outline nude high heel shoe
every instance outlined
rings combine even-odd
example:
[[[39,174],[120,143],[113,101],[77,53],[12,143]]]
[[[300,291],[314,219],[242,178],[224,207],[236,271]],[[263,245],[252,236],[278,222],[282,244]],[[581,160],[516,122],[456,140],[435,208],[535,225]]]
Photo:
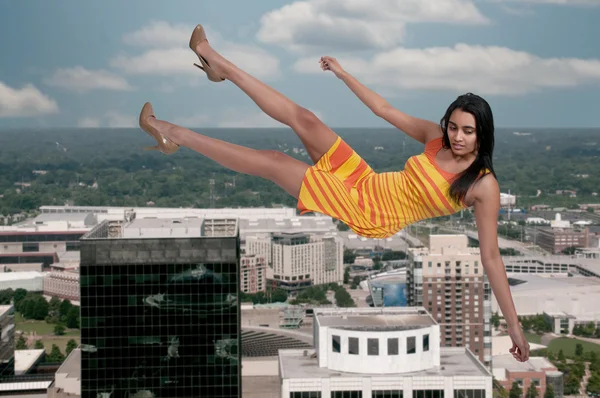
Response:
[[[202,66],[194,63],[194,65],[204,71],[207,75],[209,80],[216,82],[221,82],[225,80],[225,79],[221,77],[211,68],[206,59],[196,52],[196,47],[201,41],[207,40],[206,35],[204,29],[202,25],[198,24],[194,30],[192,34],[190,39],[189,46],[194,52],[198,57]]]
[[[155,146],[145,147],[144,150],[158,150],[165,154],[173,154],[179,149],[179,145],[174,143],[166,137],[161,134],[157,129],[153,127],[147,122],[150,117],[155,117],[152,106],[149,102],[146,102],[143,107],[140,114],[139,119],[139,124],[141,128],[156,140],[158,145]]]

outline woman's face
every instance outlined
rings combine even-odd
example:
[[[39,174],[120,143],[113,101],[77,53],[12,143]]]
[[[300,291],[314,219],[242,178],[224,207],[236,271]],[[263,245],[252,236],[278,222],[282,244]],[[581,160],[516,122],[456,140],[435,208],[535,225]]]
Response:
[[[448,124],[447,132],[451,148],[454,154],[458,156],[464,156],[476,152],[477,148],[477,137],[476,122],[474,117],[471,113],[465,112],[460,109],[455,109],[451,115]]]

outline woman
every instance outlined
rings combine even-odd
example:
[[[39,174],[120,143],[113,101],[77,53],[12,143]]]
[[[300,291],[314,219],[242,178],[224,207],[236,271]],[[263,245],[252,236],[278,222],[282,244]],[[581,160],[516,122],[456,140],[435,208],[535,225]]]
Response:
[[[198,25],[192,34],[189,45],[199,58],[201,65],[196,65],[214,82],[231,81],[247,94],[268,116],[294,129],[315,165],[311,166],[278,151],[251,149],[198,134],[168,122],[156,119],[151,104],[145,103],[140,115],[140,127],[156,139],[158,144],[148,149],[157,149],[166,154],[174,153],[182,144],[234,171],[269,179],[297,199],[297,206],[302,214],[310,211],[324,213],[344,222],[360,236],[379,238],[390,236],[416,221],[451,214],[467,207],[474,206],[479,234],[482,261],[509,328],[513,346],[510,351],[518,361],[528,360],[529,347],[520,328],[497,243],[497,219],[500,201],[499,188],[492,165],[494,123],[491,110],[486,100],[472,94],[461,95],[450,105],[440,125],[407,115],[389,105],[382,97],[365,87],[343,69],[334,58],[324,57],[319,61],[323,70],[331,71],[347,85],[374,113],[425,145],[423,153],[408,160],[402,172],[376,173],[336,134],[309,111],[243,71],[216,52],[209,44],[202,26]]]

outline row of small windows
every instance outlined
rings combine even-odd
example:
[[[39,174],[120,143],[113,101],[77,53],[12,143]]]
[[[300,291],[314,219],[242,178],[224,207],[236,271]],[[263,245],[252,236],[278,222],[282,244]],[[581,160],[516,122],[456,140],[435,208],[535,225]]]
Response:
[[[468,390],[454,390],[453,398],[486,398],[485,390],[481,389],[474,390],[470,389]],[[444,390],[412,390],[412,398],[444,398]],[[403,390],[373,390],[371,394],[372,398],[403,398]],[[328,395],[318,391],[304,391],[302,392],[290,392],[289,398],[324,398]],[[332,398],[362,398],[363,395],[362,391],[331,391],[330,396]]]
[[[380,355],[379,352],[379,345],[380,339],[376,338],[367,338],[367,355],[376,356]],[[399,355],[399,338],[387,338],[387,355]],[[359,338],[355,337],[348,337],[348,354],[355,355],[360,355],[359,342]],[[406,354],[416,354],[416,336],[412,336],[406,338]],[[332,335],[332,351],[335,353],[341,353],[341,338],[337,335]],[[427,334],[422,336],[422,342],[423,352],[429,351],[429,334]]]

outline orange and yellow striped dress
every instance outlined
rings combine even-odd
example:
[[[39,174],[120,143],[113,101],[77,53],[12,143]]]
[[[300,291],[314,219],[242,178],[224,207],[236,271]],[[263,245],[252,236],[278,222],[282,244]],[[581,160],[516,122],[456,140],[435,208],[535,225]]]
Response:
[[[426,144],[424,152],[408,159],[402,171],[377,173],[348,145],[339,137],[327,153],[322,156],[316,164],[308,168],[302,183],[297,205],[301,215],[310,212],[319,212],[344,222],[358,235],[370,238],[385,238],[393,235],[409,225],[421,220],[453,214],[467,207],[464,203],[458,204],[451,200],[447,192],[452,180],[456,175],[443,170],[436,165],[435,156],[442,147],[442,136]]]

